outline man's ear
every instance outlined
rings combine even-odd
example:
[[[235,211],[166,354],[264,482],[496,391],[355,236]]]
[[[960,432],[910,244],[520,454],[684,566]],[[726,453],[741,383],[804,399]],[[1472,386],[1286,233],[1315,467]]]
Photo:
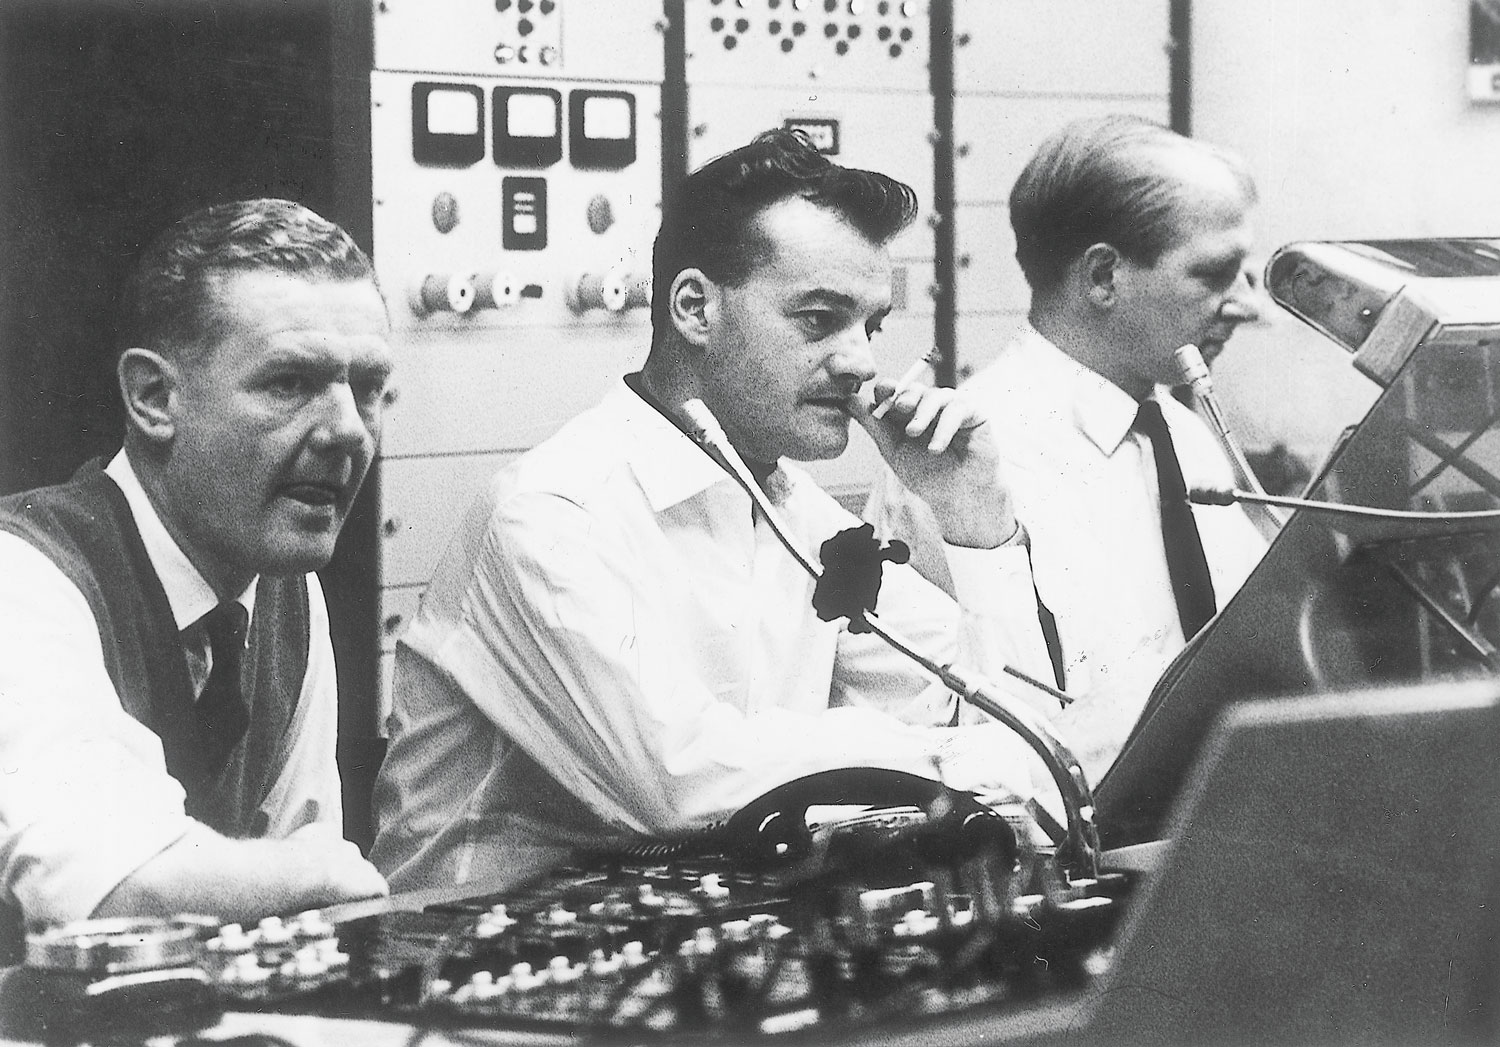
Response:
[[[1089,246],[1081,257],[1081,276],[1084,283],[1084,293],[1094,305],[1104,308],[1112,307],[1117,298],[1119,290],[1118,284],[1121,254],[1110,244],[1101,242]]]
[[[128,423],[150,443],[163,444],[170,442],[174,435],[173,400],[179,375],[176,364],[156,351],[141,348],[128,348],[122,354],[116,368]]]
[[[669,310],[672,322],[679,335],[691,345],[700,349],[706,347],[718,304],[719,286],[698,268],[688,268],[679,272],[672,282],[669,300]]]

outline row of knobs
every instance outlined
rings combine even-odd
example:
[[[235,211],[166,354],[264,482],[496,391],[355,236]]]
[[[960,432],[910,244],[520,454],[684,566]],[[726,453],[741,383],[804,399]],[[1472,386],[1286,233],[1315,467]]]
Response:
[[[543,292],[542,285],[522,283],[510,273],[489,273],[429,274],[413,285],[409,295],[409,304],[418,317],[442,313],[467,314],[477,310],[511,308],[524,298],[540,298]],[[599,309],[614,313],[650,305],[650,278],[612,267],[603,272],[587,272],[565,282],[563,290],[567,306],[577,314]]]

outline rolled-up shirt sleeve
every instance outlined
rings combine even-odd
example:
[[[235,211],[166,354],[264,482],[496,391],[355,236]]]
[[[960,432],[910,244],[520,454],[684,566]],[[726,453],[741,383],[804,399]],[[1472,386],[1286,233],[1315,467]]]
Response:
[[[29,919],[63,920],[87,917],[120,881],[181,837],[189,829],[181,786],[167,773],[159,738],[124,711],[104,664],[98,628],[84,595],[44,554],[16,535],[0,534],[0,759],[0,900],[19,906]]]

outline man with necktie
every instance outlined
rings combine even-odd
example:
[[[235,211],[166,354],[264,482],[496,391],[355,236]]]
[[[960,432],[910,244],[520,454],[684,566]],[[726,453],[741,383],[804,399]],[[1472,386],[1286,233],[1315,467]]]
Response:
[[[1241,161],[1230,153],[1134,117],[1110,116],[1074,121],[1044,141],[1026,166],[1009,197],[1018,260],[1032,292],[1027,322],[993,362],[963,386],[994,425],[1005,477],[1030,542],[1033,576],[1041,600],[1054,619],[1055,669],[1075,702],[1052,717],[1095,781],[1113,760],[1165,666],[1236,591],[1265,550],[1264,540],[1240,507],[1189,506],[1185,491],[1196,486],[1233,487],[1231,468],[1207,426],[1167,392],[1182,381],[1175,350],[1192,343],[1211,361],[1240,324],[1257,318],[1248,266],[1255,187]],[[950,592],[954,581],[922,508],[889,476],[878,482],[866,515],[882,530],[914,545],[913,564]]]
[[[120,309],[117,372],[126,415],[124,447],[107,465],[92,461],[65,483],[0,499],[0,767],[0,913],[6,917],[0,943],[15,948],[18,922],[194,912],[243,921],[386,892],[384,880],[342,836],[340,785],[335,761],[336,679],[325,603],[314,571],[325,565],[374,453],[391,362],[386,311],[368,258],[339,227],[287,200],[251,200],[211,207],[180,220],[149,246],[131,274]]]

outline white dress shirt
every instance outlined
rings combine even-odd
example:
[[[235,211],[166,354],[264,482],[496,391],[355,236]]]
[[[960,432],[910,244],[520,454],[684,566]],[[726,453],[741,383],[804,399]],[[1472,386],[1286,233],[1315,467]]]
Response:
[[[517,878],[563,859],[574,845],[599,846],[716,823],[771,787],[819,770],[868,764],[945,778],[956,785],[1000,783],[1022,747],[998,724],[949,730],[955,698],[876,637],[817,619],[811,605],[812,581],[776,540],[741,488],[655,409],[622,383],[604,401],[496,476],[463,522],[397,651],[390,746],[376,791],[379,832],[371,857],[396,889],[452,884],[505,873]],[[907,567],[887,567],[878,609],[882,620],[940,661],[958,654],[960,630],[984,641],[966,644],[963,664],[995,679],[1003,663],[1046,666],[1024,548],[951,551],[975,583],[964,591],[967,615]],[[858,522],[798,469],[782,465],[765,484],[789,530],[814,559],[823,540]]]
[[[1094,782],[1112,763],[1162,671],[1184,644],[1163,545],[1155,463],[1150,441],[1132,427],[1139,404],[1117,386],[1071,359],[1028,325],[995,361],[963,386],[994,424],[1007,484],[1015,497],[1015,510],[1030,535],[1034,578],[1043,603],[1055,614],[1065,667],[1065,690],[1077,700],[1051,718]],[[1233,596],[1265,551],[1266,541],[1239,506],[1192,506],[1220,609]],[[889,476],[877,487],[866,514],[882,532],[898,534],[917,546],[914,565],[939,585],[949,589],[964,569],[940,555],[930,514]],[[1188,487],[1234,487],[1232,469],[1207,426],[1163,388],[1156,391]]]
[[[124,711],[106,668],[97,624],[85,596],[47,556],[21,537],[0,531],[0,801],[0,902],[20,906],[30,919],[66,920],[87,917],[118,883],[182,836],[190,824],[180,784],[167,773],[159,737]],[[268,836],[281,837],[314,824],[342,833],[341,793],[335,761],[337,687],[325,602],[316,576],[309,576],[309,661],[291,730],[295,745],[262,809],[269,819]],[[185,656],[206,680],[206,640],[194,623],[218,603],[213,591],[166,531],[122,451],[104,470],[123,492],[184,640]],[[253,615],[254,581],[240,600]]]

